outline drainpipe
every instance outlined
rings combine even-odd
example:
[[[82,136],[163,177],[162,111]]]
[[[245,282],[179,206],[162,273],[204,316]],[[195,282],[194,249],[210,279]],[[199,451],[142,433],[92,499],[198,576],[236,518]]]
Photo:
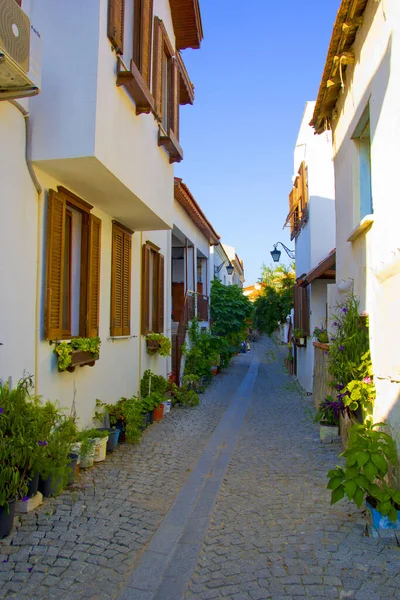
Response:
[[[138,373],[138,395],[140,399],[140,383],[142,375],[142,342],[141,319],[141,306],[142,292],[139,297],[139,331],[138,335],[139,345]],[[143,233],[144,232],[140,231],[140,250],[139,254],[140,258],[140,266],[139,270],[140,274],[140,286],[142,286],[142,275],[143,263],[142,259]]]
[[[31,147],[32,135],[30,117],[29,113],[24,107],[14,100],[8,101],[19,110],[24,117],[25,127],[25,159],[28,171],[37,193],[37,237],[36,260],[36,279],[35,302],[35,340],[34,373],[34,394],[38,395],[38,364],[39,344],[40,304],[39,300],[40,292],[40,245],[42,233],[41,229],[41,208],[42,188],[34,170],[31,159]]]

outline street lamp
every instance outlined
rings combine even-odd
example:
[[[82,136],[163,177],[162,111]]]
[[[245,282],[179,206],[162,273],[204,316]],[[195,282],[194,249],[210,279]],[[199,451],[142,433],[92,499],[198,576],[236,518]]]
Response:
[[[273,249],[270,253],[274,262],[279,262],[281,254],[281,253],[282,252],[277,249],[277,245],[280,244],[284,249],[288,255],[290,259],[295,259],[295,251],[288,248],[282,243],[280,242],[276,242],[278,243],[274,244]]]
[[[218,267],[214,265],[214,274],[215,274],[219,273],[227,261],[223,261]],[[226,268],[227,273],[228,275],[232,275],[234,270],[234,268],[230,261]]]

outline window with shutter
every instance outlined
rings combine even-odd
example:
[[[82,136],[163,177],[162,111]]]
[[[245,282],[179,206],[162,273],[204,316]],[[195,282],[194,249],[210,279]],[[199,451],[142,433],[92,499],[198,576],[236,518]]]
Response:
[[[117,79],[117,86],[124,86],[136,104],[136,114],[148,114],[154,110],[154,102],[150,91],[151,73],[151,58],[153,31],[153,0],[131,0],[133,4],[133,38],[132,59],[128,71],[121,59],[118,60]],[[124,0],[109,0],[109,22],[108,35],[118,54],[123,54]],[[116,36],[112,33],[116,31],[123,32]]]
[[[159,145],[164,147],[168,151],[170,158],[170,163],[179,162],[183,159],[183,153],[178,141],[179,137],[179,130],[180,74],[178,61],[174,55],[174,50],[169,39],[164,25],[162,21],[156,17],[154,28],[154,50],[153,54],[154,58],[153,77],[153,94],[155,102],[155,115],[160,124],[159,139]]]
[[[306,336],[310,335],[309,318],[308,288],[300,285],[296,285],[294,288],[294,327],[298,329],[302,329]]]
[[[123,336],[130,335],[130,318],[131,296],[131,243],[132,231],[126,228],[117,222],[113,222],[112,237],[112,263],[111,286],[111,324],[110,328],[111,336]]]
[[[143,245],[142,252],[142,289],[141,293],[142,325],[142,334],[146,335],[151,332],[164,333],[164,256],[160,254],[158,247],[148,241]]]
[[[98,336],[99,320],[101,220],[90,214],[92,206],[59,185],[57,191],[49,190],[48,201],[46,245],[46,288],[45,311],[45,338],[52,340],[66,339],[77,336],[92,337]]]
[[[286,219],[285,226],[290,226],[291,241],[298,236],[302,228],[308,220],[308,194],[307,169],[304,160],[300,166],[292,189],[289,195],[289,212]]]

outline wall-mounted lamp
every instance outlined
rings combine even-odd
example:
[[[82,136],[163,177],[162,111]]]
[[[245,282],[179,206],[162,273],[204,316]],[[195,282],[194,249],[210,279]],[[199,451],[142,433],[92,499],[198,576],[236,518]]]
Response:
[[[222,262],[218,267],[214,265],[214,274],[215,274],[219,273],[227,261]],[[226,270],[228,275],[232,275],[234,270],[234,269],[233,265],[229,262],[230,263],[226,266]]]
[[[279,262],[281,254],[281,253],[282,252],[277,249],[277,245],[280,244],[284,249],[288,255],[290,259],[295,259],[295,251],[288,248],[282,243],[280,242],[276,242],[278,243],[274,244],[273,249],[270,253],[274,262]]]

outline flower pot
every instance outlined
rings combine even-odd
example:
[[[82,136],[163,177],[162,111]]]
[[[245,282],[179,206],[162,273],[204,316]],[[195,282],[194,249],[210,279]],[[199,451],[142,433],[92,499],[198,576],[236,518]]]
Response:
[[[171,400],[169,399],[162,403],[164,407],[164,411],[163,413],[164,415],[170,412],[171,406]]]
[[[142,420],[141,430],[142,432],[146,429],[148,425],[148,413],[145,413],[144,415],[143,413]]]
[[[79,468],[81,456],[81,447],[82,443],[80,442],[76,442],[70,445],[70,452],[78,455],[77,462],[77,467]]]
[[[124,423],[121,421],[117,421],[115,427],[120,431],[118,441],[120,443],[125,443],[126,441],[126,436],[125,432]]]
[[[155,408],[153,412],[155,414],[153,415],[154,421],[161,420],[163,417],[163,408],[164,408],[162,404],[161,404]]]
[[[108,435],[107,437],[99,438],[95,438],[94,447],[94,462],[100,462],[105,460],[106,458],[106,451],[107,447]]]
[[[146,345],[147,353],[151,355],[152,355],[156,354],[159,350],[160,346],[160,344],[158,340],[151,340],[147,339],[146,341]]]
[[[16,503],[15,499],[13,499],[8,501],[8,505],[0,507],[0,539],[10,535],[13,525],[15,510]]]
[[[88,452],[83,456],[81,455],[80,463],[80,467],[81,469],[85,469],[89,468],[93,466],[94,462],[95,449],[94,440],[91,440],[92,444],[92,446]]]
[[[119,442],[119,440],[121,432],[119,429],[115,429],[115,433],[114,440],[115,445],[114,450],[115,448]]]
[[[73,484],[75,479],[77,468],[78,454],[72,452],[67,456],[70,458],[70,462],[67,466],[67,485],[69,485]]]
[[[108,431],[109,434],[108,437],[106,448],[107,453],[112,453],[114,450],[118,442],[119,432],[120,431],[114,428],[97,428],[98,431]],[[117,430],[118,432],[118,437],[117,434]]]
[[[150,425],[154,423],[154,410],[153,410],[148,413],[149,415],[149,423]]]
[[[43,495],[44,497],[57,496],[63,491],[64,487],[64,477],[65,471],[63,467],[59,468],[54,468],[45,480],[40,477],[39,482],[39,490]]]
[[[390,537],[395,535],[394,531],[400,531],[400,510],[397,510],[397,520],[394,522],[390,520],[388,516],[384,516],[375,508],[371,504],[372,500],[367,498],[366,501],[366,508],[367,530],[370,537],[378,538],[379,537]]]
[[[327,424],[320,422],[320,438],[321,442],[326,443],[331,443],[338,440],[339,434],[339,427],[337,426]]]
[[[35,496],[38,490],[39,480],[39,473],[34,473],[36,474],[31,475],[31,479],[28,484],[27,497],[31,498]]]

